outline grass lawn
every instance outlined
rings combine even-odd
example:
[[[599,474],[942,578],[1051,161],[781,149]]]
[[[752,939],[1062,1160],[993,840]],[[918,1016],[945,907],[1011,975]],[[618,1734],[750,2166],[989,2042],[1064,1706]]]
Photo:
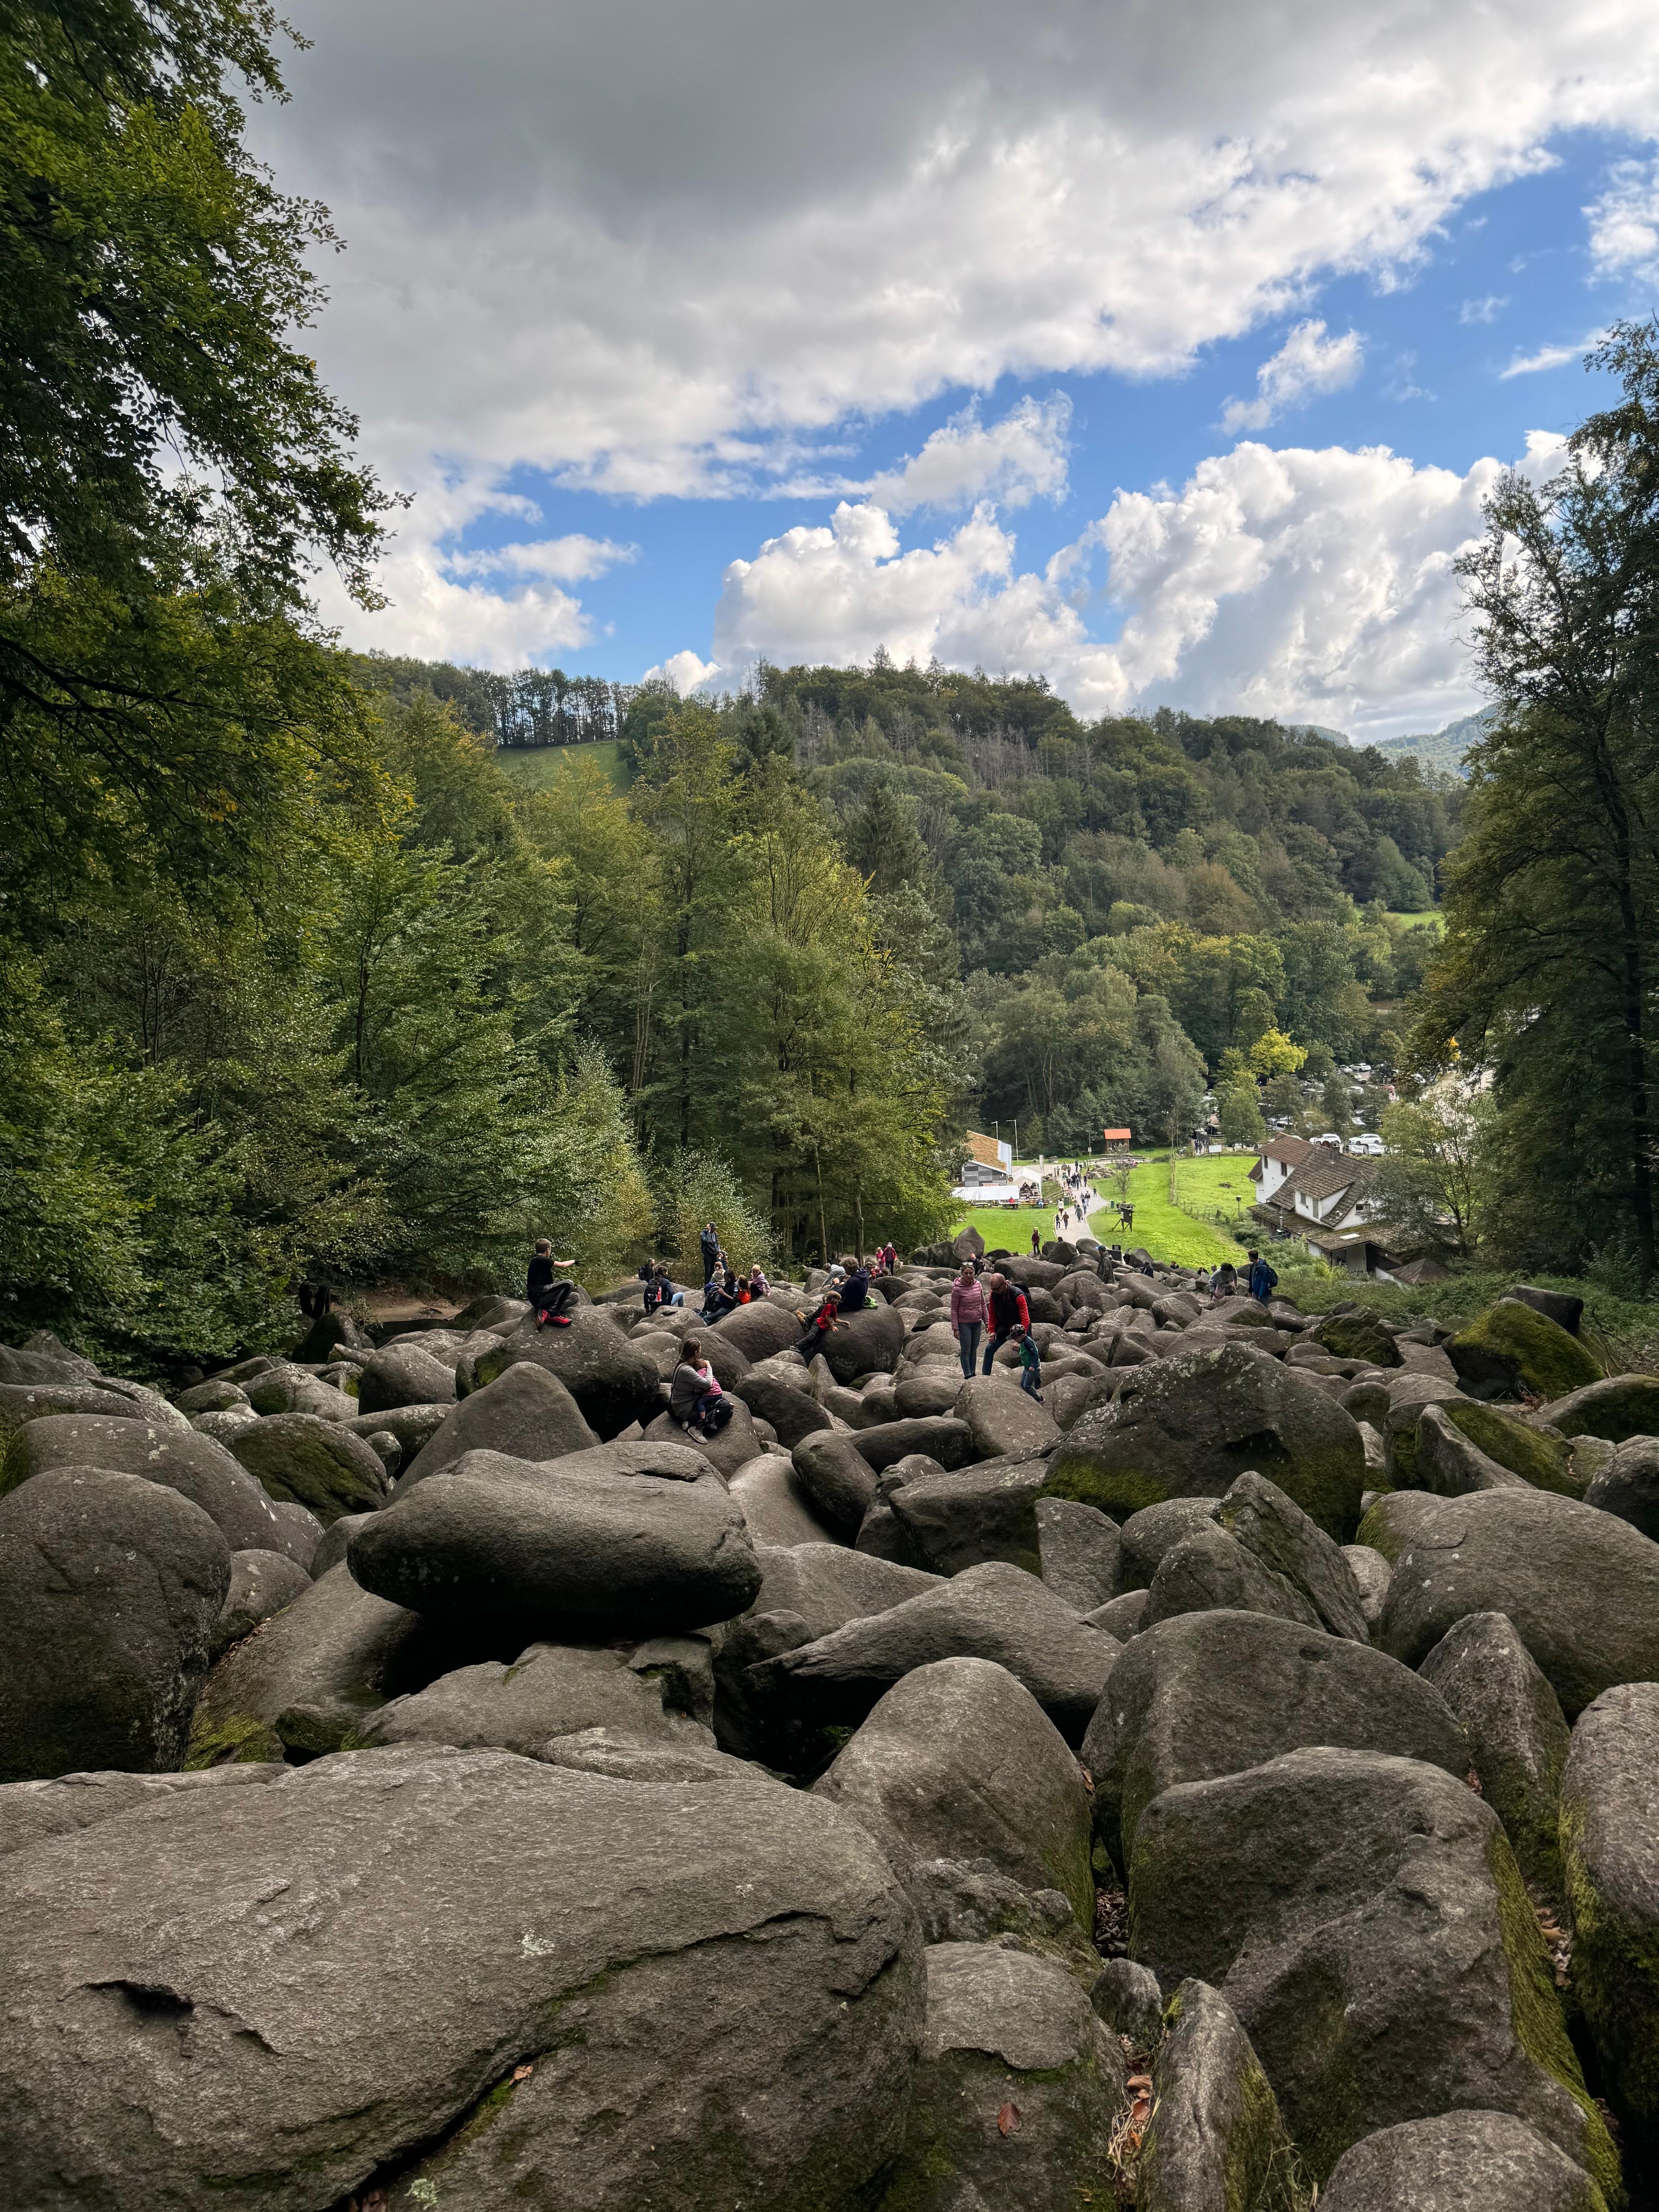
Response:
[[[1202,1209],[1228,1207],[1237,1199],[1243,1217],[1255,1194],[1248,1176],[1255,1155],[1241,1152],[1218,1158],[1181,1156],[1176,1167],[1177,1205],[1170,1204],[1168,1152],[1150,1156],[1147,1164],[1132,1172],[1128,1197],[1135,1210],[1129,1243],[1144,1246],[1154,1259],[1212,1267],[1226,1259],[1237,1263],[1243,1249],[1230,1235],[1183,1210],[1188,1204]],[[956,1231],[970,1224],[979,1230],[988,1250],[1000,1245],[1018,1253],[1029,1251],[1032,1226],[1041,1228],[1045,1243],[1054,1236],[1054,1208],[967,1208],[957,1220]],[[1089,1232],[1103,1243],[1120,1241],[1115,1216],[1109,1206],[1094,1212]],[[1104,1179],[1104,1161],[1093,1161],[1094,1187],[1111,1197],[1115,1187]]]
[[[616,740],[576,745],[498,749],[494,757],[497,764],[522,788],[532,791],[548,789],[569,762],[585,759],[595,761],[605,772],[616,790],[625,790],[633,780],[631,769],[623,758],[620,745]]]
[[[988,1251],[1001,1247],[1013,1253],[1029,1254],[1032,1227],[1039,1228],[1046,1243],[1054,1236],[1054,1208],[982,1206],[966,1208],[957,1218],[951,1231],[952,1237],[969,1225],[977,1229]]]
[[[1439,908],[1431,909],[1389,912],[1388,921],[1403,928],[1424,925],[1431,926],[1439,934],[1444,932],[1444,913]]]

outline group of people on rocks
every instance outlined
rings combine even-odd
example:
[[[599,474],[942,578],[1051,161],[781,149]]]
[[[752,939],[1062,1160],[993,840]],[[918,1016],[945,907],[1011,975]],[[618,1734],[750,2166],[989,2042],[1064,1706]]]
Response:
[[[868,1257],[848,1254],[831,1264],[817,1308],[810,1317],[803,1316],[806,1328],[796,1348],[809,1363],[822,1350],[824,1340],[841,1321],[870,1305],[871,1284],[894,1272],[899,1264],[896,1249],[890,1241]]]
[[[1029,1306],[1020,1285],[999,1271],[982,1279],[972,1261],[965,1261],[951,1291],[950,1322],[958,1341],[963,1376],[970,1379],[975,1373],[980,1338],[988,1331],[981,1373],[990,1375],[997,1352],[1012,1340],[1017,1345],[1022,1388],[1040,1402],[1040,1354],[1031,1335]]]
[[[1195,1294],[1207,1293],[1212,1305],[1237,1295],[1246,1295],[1265,1304],[1279,1280],[1276,1272],[1255,1247],[1247,1251],[1246,1266],[1241,1270],[1231,1262],[1222,1262],[1211,1276],[1200,1269],[1194,1283]]]

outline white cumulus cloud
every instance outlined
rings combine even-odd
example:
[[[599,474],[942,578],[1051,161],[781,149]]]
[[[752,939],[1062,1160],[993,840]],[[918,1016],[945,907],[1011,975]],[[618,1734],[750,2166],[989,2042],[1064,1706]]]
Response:
[[[720,673],[718,662],[704,663],[694,651],[685,648],[646,671],[642,680],[647,684],[655,680],[665,681],[683,698]]]
[[[1027,504],[1035,497],[1061,498],[1067,485],[1066,435],[1072,412],[1069,398],[1059,392],[1042,403],[1028,395],[996,424],[983,426],[975,403],[928,437],[921,452],[896,470],[878,475],[866,486],[870,501],[892,514],[904,515],[923,507],[945,509],[972,505],[984,497],[1012,507]]]
[[[546,540],[515,543],[492,549],[456,551],[444,557],[449,574],[465,577],[503,576],[532,577],[560,581],[580,581],[597,577],[613,566],[636,559],[638,547],[577,533]]]
[[[1633,276],[1650,283],[1659,283],[1659,162],[1629,160],[1613,165],[1607,190],[1584,211],[1589,224],[1589,245],[1594,274],[1601,277]]]
[[[1309,319],[1295,325],[1277,353],[1261,365],[1257,373],[1258,395],[1253,401],[1229,400],[1223,410],[1222,426],[1230,431],[1264,428],[1285,412],[1312,397],[1344,388],[1356,380],[1363,366],[1363,343],[1352,329],[1339,337],[1328,337],[1323,319]]]
[[[1565,344],[1547,344],[1529,353],[1516,355],[1500,374],[1500,380],[1508,380],[1519,376],[1547,372],[1571,362],[1580,362],[1588,351],[1601,343],[1607,332],[1595,328],[1574,343]]]
[[[1466,472],[1417,465],[1382,447],[1273,449],[1248,441],[1200,465],[1182,487],[1117,495],[1108,512],[1040,571],[1019,569],[1015,538],[984,505],[949,536],[905,551],[890,518],[876,506],[842,504],[828,527],[792,529],[727,568],[715,618],[714,656],[723,672],[738,672],[762,656],[780,663],[866,661],[881,645],[896,659],[1047,674],[1083,714],[1164,703],[1316,721],[1376,737],[1447,721],[1474,706],[1454,559],[1482,530],[1481,502],[1502,472],[1498,459],[1481,459]],[[1109,569],[1098,604],[1119,625],[1109,642],[1090,637],[1079,603],[1090,556],[1104,554]],[[1534,433],[1521,465],[1535,477],[1547,473],[1562,451],[1559,435]]]

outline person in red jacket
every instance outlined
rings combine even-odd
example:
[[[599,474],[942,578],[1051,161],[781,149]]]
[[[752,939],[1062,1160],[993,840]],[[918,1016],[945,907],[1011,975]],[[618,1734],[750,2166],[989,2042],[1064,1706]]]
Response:
[[[838,1323],[841,1308],[840,1291],[832,1289],[827,1292],[819,1308],[807,1322],[805,1332],[796,1348],[809,1364],[822,1349],[824,1340]]]
[[[1007,1340],[1022,1339],[1030,1326],[1029,1310],[1022,1289],[1000,1273],[992,1277],[989,1302],[991,1335],[987,1346],[981,1373],[990,1375],[995,1354]]]

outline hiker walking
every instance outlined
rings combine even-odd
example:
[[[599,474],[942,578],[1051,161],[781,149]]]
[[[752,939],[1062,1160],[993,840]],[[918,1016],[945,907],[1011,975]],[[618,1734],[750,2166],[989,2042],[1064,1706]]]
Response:
[[[1040,1354],[1029,1328],[1020,1339],[1018,1359],[1021,1389],[1039,1403],[1043,1402],[1040,1389]]]
[[[951,1324],[958,1340],[963,1375],[970,1378],[975,1375],[978,1345],[987,1316],[987,1298],[970,1262],[964,1262],[959,1276],[951,1287],[950,1307]]]
[[[1279,1279],[1275,1270],[1260,1255],[1258,1250],[1253,1248],[1247,1252],[1248,1263],[1245,1278],[1249,1296],[1265,1304]]]

